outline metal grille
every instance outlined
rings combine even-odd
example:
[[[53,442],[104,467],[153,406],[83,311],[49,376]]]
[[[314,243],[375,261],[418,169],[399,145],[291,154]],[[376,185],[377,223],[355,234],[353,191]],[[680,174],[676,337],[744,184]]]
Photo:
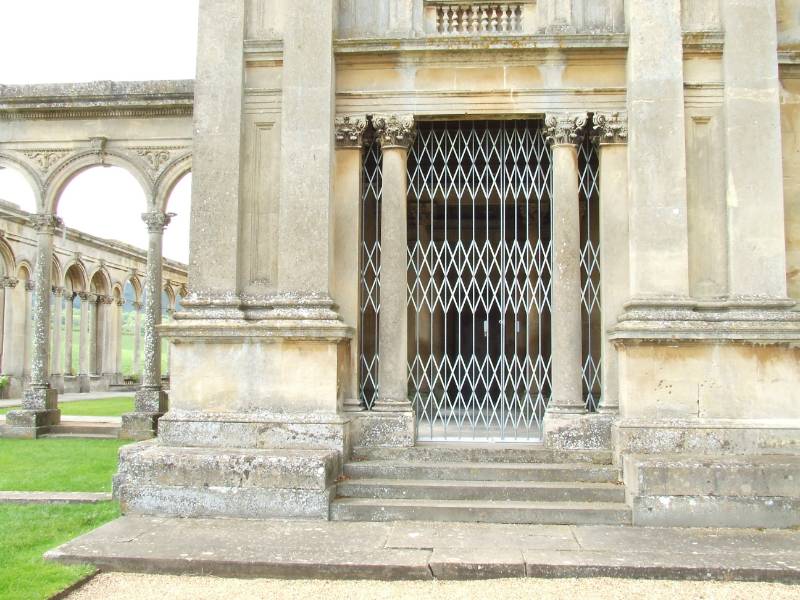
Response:
[[[581,239],[581,264],[583,340],[583,356],[582,371],[584,400],[589,411],[596,411],[600,401],[601,391],[601,308],[600,285],[599,240],[599,158],[596,147],[587,134],[578,150],[580,179]],[[588,124],[587,131],[592,127]]]
[[[360,275],[359,380],[359,391],[361,402],[370,410],[378,396],[379,348],[378,334],[380,301],[380,235],[382,184],[382,155],[379,143],[373,140],[363,151],[362,170]]]
[[[550,395],[551,227],[550,223],[551,157],[539,121],[464,121],[420,124],[418,135],[408,160],[408,212],[409,389],[418,422],[419,439],[435,440],[529,440],[541,437],[541,422]]]

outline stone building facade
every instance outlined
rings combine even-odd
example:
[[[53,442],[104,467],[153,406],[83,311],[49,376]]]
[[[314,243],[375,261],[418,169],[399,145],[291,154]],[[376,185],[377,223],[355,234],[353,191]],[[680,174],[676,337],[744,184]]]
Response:
[[[339,518],[436,518],[548,522],[625,522],[639,524],[791,526],[800,523],[800,312],[800,199],[796,185],[800,6],[795,0],[522,0],[512,3],[467,3],[450,0],[201,1],[197,76],[193,95],[191,251],[185,309],[159,331],[171,342],[172,366],[168,413],[163,392],[151,386],[137,399],[137,432],[157,428],[157,439],[124,448],[114,489],[128,513]],[[0,161],[22,148],[30,117],[58,101],[36,99],[36,90],[8,89],[3,98],[17,119],[0,123]],[[56,405],[41,344],[47,330],[39,323],[33,387],[17,420],[19,428],[45,425]],[[85,127],[89,155],[125,156],[134,146],[129,137],[103,133],[106,119]],[[154,139],[188,135],[172,107],[146,121]],[[143,116],[120,87],[102,102],[124,104],[114,122],[138,122]],[[41,227],[39,261],[49,265],[52,226]],[[157,166],[142,181],[156,198],[164,186]],[[556,504],[535,481],[562,482]],[[53,191],[43,186],[42,222],[52,213]],[[146,102],[174,102],[167,83]],[[57,102],[98,110],[79,94]],[[40,297],[34,310],[46,322],[48,305]],[[47,283],[48,269],[37,269],[35,278]],[[600,502],[599,488],[616,501]]]
[[[127,301],[135,313],[132,374],[141,374],[143,337],[141,332],[144,283],[148,255],[141,250],[118,242],[102,239],[73,229],[65,228],[57,233],[54,241],[51,304],[52,319],[51,342],[50,385],[62,393],[104,391],[124,383],[122,364],[122,337],[123,311]],[[0,201],[0,250],[3,288],[0,300],[2,318],[0,330],[0,373],[10,378],[5,397],[22,398],[24,388],[29,382],[32,351],[32,299],[34,284],[31,276],[36,259],[35,216],[10,203]],[[169,303],[164,307],[169,314],[174,313],[176,302],[186,294],[186,267],[176,262],[165,260],[162,271],[164,292]],[[125,300],[125,284],[130,284],[134,298]],[[79,340],[73,340],[76,329]],[[74,324],[76,314],[80,315]]]

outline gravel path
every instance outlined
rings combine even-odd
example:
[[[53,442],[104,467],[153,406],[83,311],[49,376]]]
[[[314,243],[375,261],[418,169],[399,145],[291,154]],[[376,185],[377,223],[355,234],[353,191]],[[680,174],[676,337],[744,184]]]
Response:
[[[800,586],[760,583],[657,581],[610,579],[516,579],[467,582],[403,582],[243,579],[222,579],[207,577],[139,575],[108,573],[99,576],[69,596],[69,600],[149,600],[191,599],[196,600],[260,599],[281,600],[376,600],[430,598],[437,600],[472,600],[478,598],[488,598],[492,600],[554,600],[578,598],[582,600],[597,600],[643,598],[650,600],[681,600],[692,599],[715,600],[799,600]]]

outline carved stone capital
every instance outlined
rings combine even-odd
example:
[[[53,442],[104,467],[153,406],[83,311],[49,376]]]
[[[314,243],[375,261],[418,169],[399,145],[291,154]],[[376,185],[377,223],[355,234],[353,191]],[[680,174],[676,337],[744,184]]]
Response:
[[[157,211],[152,211],[154,212],[142,213],[142,219],[146,224],[149,233],[161,233],[170,222],[172,215],[171,213],[164,213]]]
[[[3,277],[0,281],[0,287],[10,288],[14,288],[19,284],[19,279],[12,277]]]
[[[143,303],[139,302],[133,302],[132,305],[135,311],[141,311],[143,307]]]
[[[408,149],[413,144],[417,131],[413,115],[408,114],[404,115],[375,115],[372,119],[373,126],[383,149],[397,147]]]
[[[115,303],[118,307],[122,307],[124,306],[126,302],[125,299],[120,298],[115,301]]]
[[[546,115],[545,124],[547,137],[550,142],[557,145],[561,145],[565,144],[576,145],[580,144],[583,138],[584,128],[588,118],[586,113],[551,113]]]
[[[52,288],[52,293],[57,297],[63,296],[65,292],[66,291],[64,287],[54,286]]]
[[[115,299],[111,296],[102,295],[98,295],[98,304],[110,305],[114,303]]]
[[[90,294],[86,292],[77,292],[76,294],[81,301],[84,302],[88,301],[90,298],[91,294]]]
[[[30,279],[25,281],[25,287],[26,291],[31,292],[35,289],[35,284],[33,280]]]
[[[595,112],[593,122],[594,138],[597,144],[612,144],[627,143],[628,132],[627,119],[627,114],[624,112]]]
[[[56,229],[63,227],[63,220],[53,214],[36,214],[31,216],[32,225],[37,232],[54,233]]]
[[[337,148],[360,148],[363,143],[363,134],[367,124],[366,118],[346,115],[335,118],[335,138]]]

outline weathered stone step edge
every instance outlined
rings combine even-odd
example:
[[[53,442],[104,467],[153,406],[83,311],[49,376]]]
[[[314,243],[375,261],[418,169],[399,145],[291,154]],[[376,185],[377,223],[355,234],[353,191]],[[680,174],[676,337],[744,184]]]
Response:
[[[112,500],[112,494],[101,492],[69,492],[13,491],[0,491],[0,504],[91,504],[110,501]]]
[[[104,571],[248,578],[405,580],[456,579],[490,579],[515,577],[564,578],[605,577],[640,579],[663,579],[705,581],[712,580],[724,581],[800,583],[800,571],[790,568],[693,565],[689,555],[685,565],[662,565],[642,564],[636,552],[624,557],[613,555],[601,557],[592,556],[590,561],[581,562],[581,552],[553,552],[549,561],[539,557],[526,558],[518,569],[494,568],[490,565],[465,559],[457,570],[443,569],[441,564],[436,564],[432,551],[426,562],[410,560],[403,564],[396,561],[383,564],[372,555],[360,561],[351,556],[342,555],[340,562],[290,559],[255,562],[222,557],[207,558],[199,557],[173,558],[138,556],[100,556],[91,553],[67,552],[56,549],[45,553],[45,559],[64,564],[91,564]]]
[[[351,478],[394,479],[436,479],[482,481],[535,481],[565,481],[616,482],[620,480],[620,470],[610,465],[570,464],[487,463],[472,463],[466,462],[440,463],[390,461],[363,461],[344,464],[344,476]]]
[[[99,433],[47,433],[49,434],[42,435],[41,438],[68,439],[118,439],[118,433],[111,434]]]
[[[354,448],[352,454],[354,461],[401,460],[416,462],[428,461],[451,462],[455,459],[466,462],[489,463],[579,463],[606,465],[612,463],[612,452],[603,450],[554,450],[545,448],[541,445],[531,445],[509,444],[504,445],[468,444],[422,444],[409,448],[392,448],[358,447]]]
[[[623,486],[616,483],[598,482],[496,481],[428,480],[366,479],[347,479],[339,483],[337,489],[337,497],[356,497],[379,498],[505,501],[509,500],[528,501],[570,501],[625,502],[625,491]]]
[[[347,521],[431,521],[548,524],[585,524],[630,525],[632,521],[631,511],[625,504],[596,502],[515,502],[511,501],[495,502],[403,500],[382,500],[358,498],[341,498],[333,501],[330,508],[330,520]]]

